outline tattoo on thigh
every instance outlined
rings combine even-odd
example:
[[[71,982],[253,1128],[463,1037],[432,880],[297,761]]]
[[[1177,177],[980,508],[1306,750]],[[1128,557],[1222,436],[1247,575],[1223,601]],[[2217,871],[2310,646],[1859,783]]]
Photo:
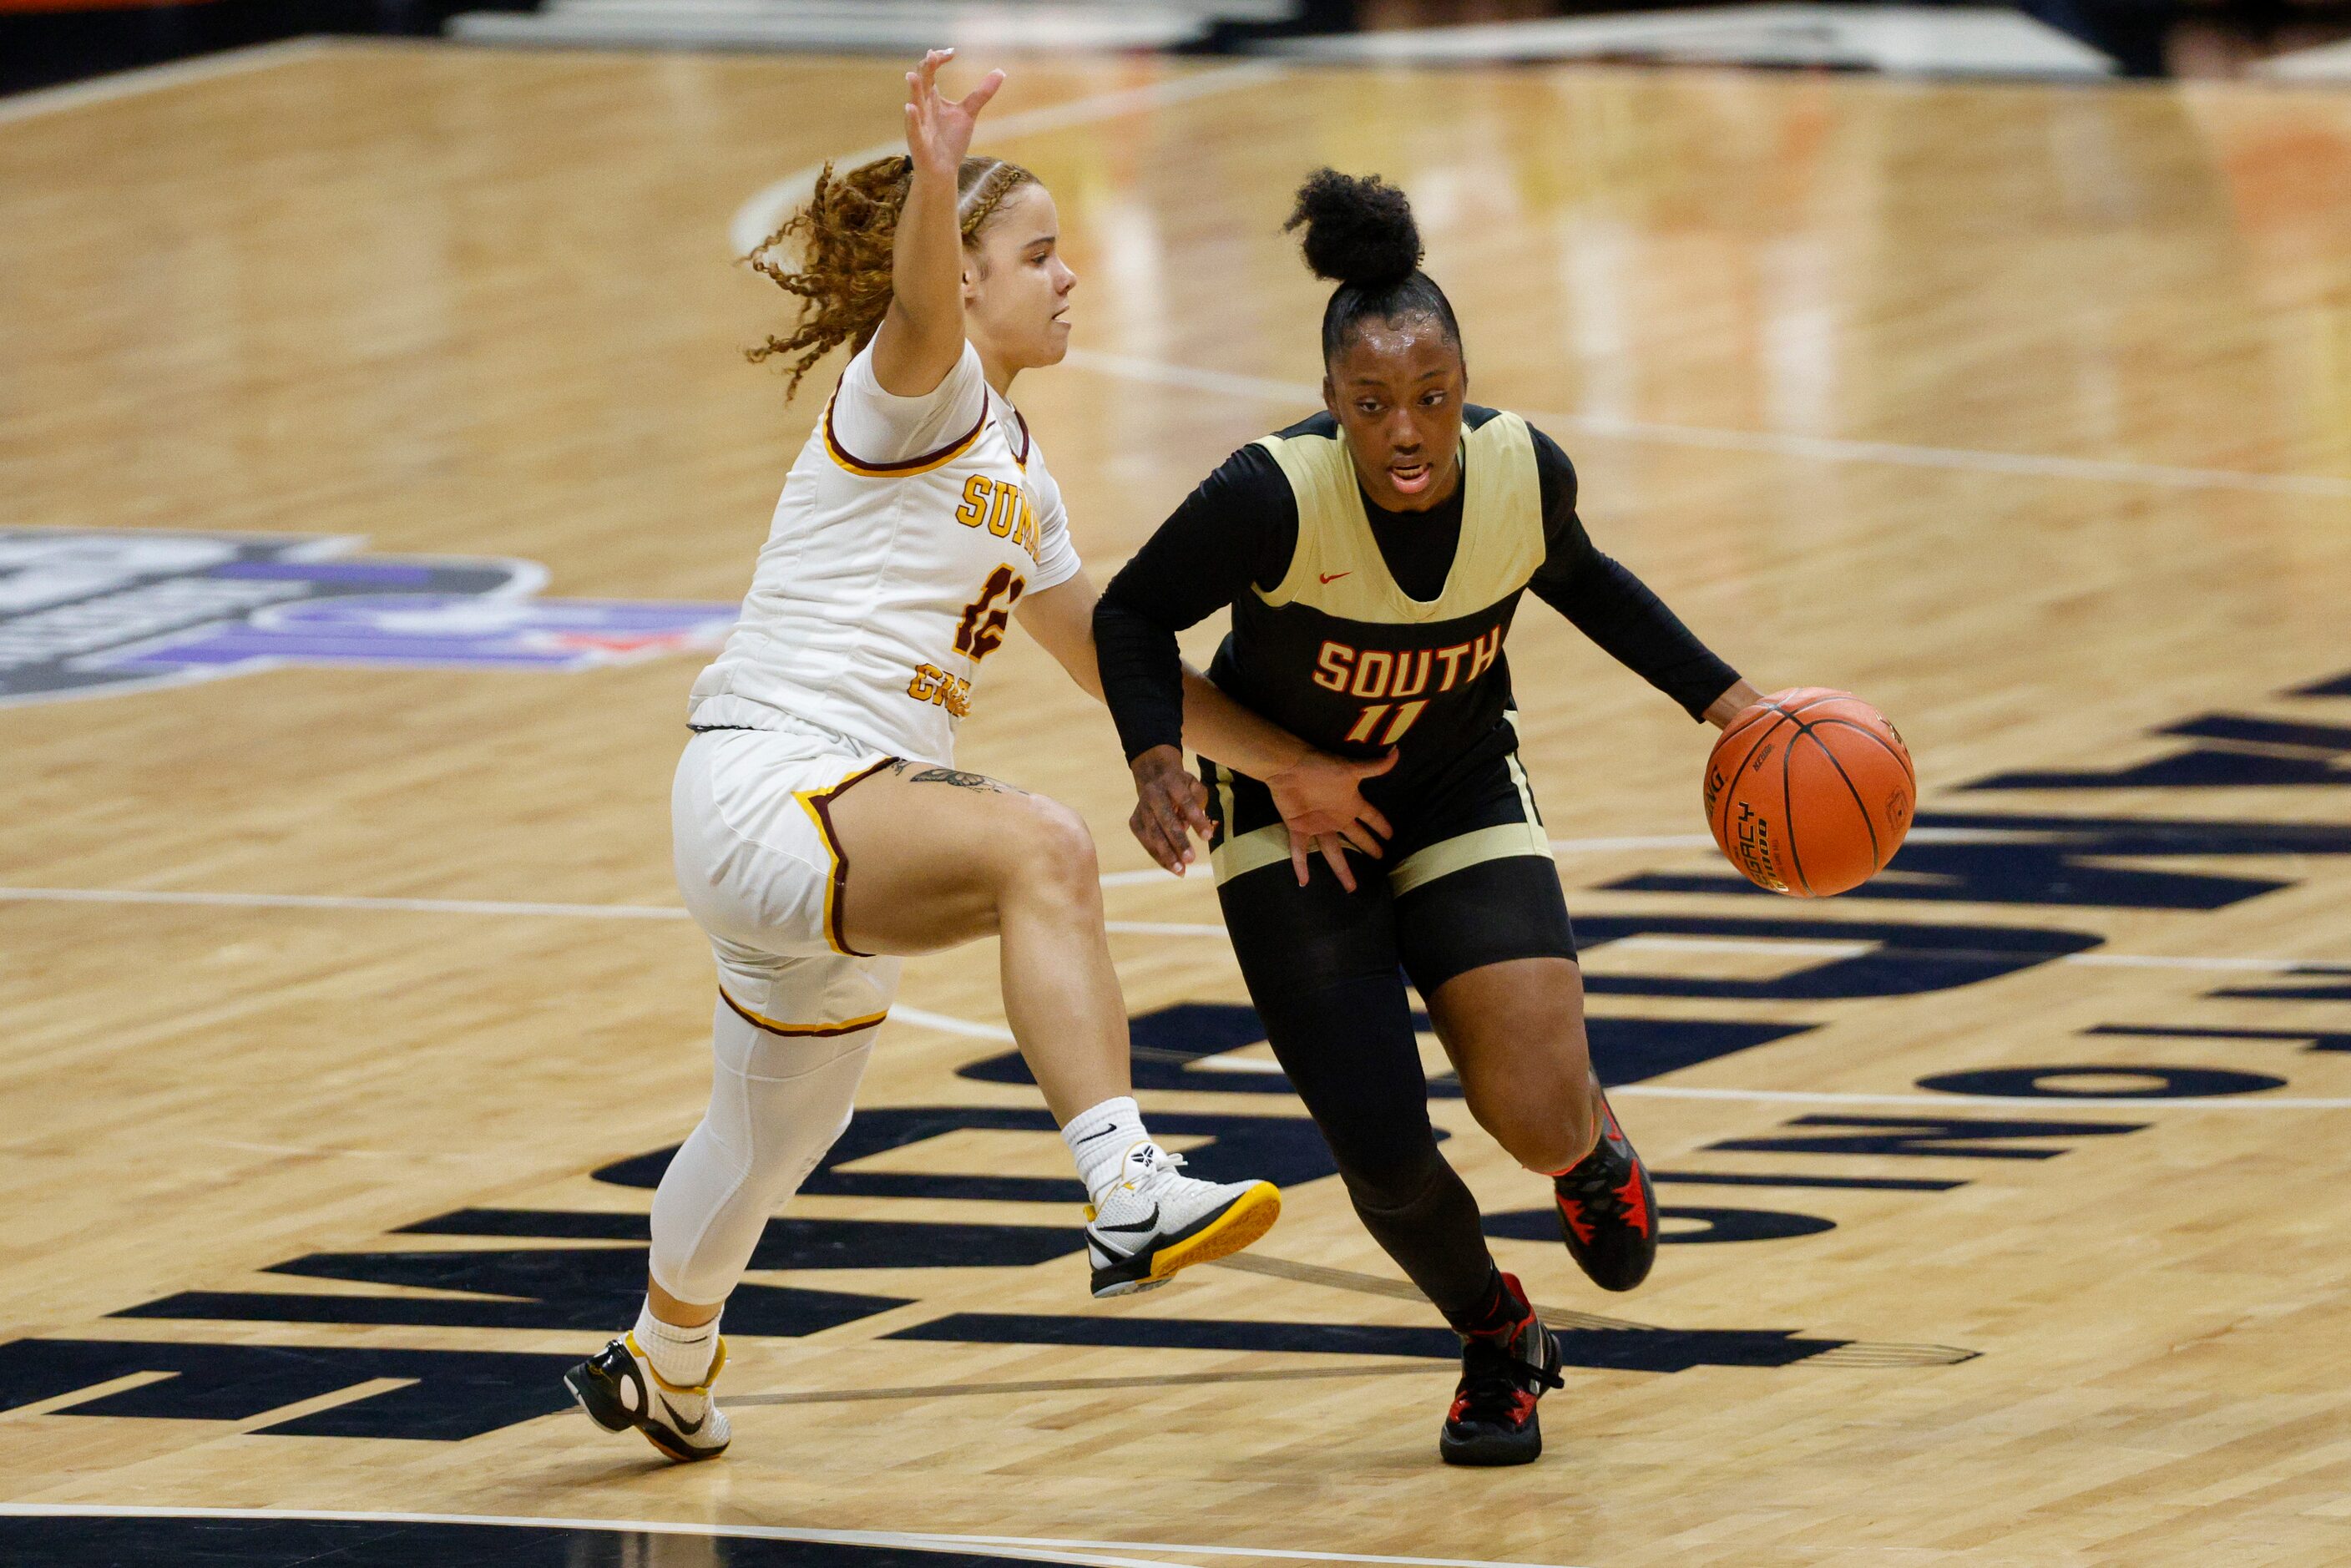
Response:
[[[893,762],[893,770],[914,783],[935,782],[961,788],[1001,793],[1025,793],[1017,789],[983,775],[947,768],[924,765],[904,759]]]

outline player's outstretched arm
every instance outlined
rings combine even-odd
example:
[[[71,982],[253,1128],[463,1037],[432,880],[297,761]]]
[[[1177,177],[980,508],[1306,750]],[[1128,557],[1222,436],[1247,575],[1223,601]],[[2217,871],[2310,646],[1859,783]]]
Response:
[[[874,339],[873,373],[884,391],[898,396],[924,396],[936,388],[962,356],[965,341],[963,308],[963,248],[957,212],[957,175],[980,113],[1003,82],[1002,71],[992,71],[961,100],[947,100],[935,89],[937,72],[956,53],[953,49],[930,50],[917,70],[907,73],[906,136],[912,172],[908,195],[894,234],[892,304]]]
[[[1394,758],[1362,764],[1321,753],[1239,704],[1191,667],[1181,664],[1183,736],[1200,750],[1268,784],[1293,834],[1293,857],[1302,883],[1309,846],[1320,847],[1351,892],[1353,882],[1342,848],[1342,840],[1376,858],[1390,824],[1360,793],[1361,779],[1385,771]],[[1157,863],[1179,877],[1196,856],[1189,837],[1209,838],[1206,787],[1187,768],[1180,745],[1149,747],[1132,760],[1139,800],[1129,827]],[[1083,571],[1053,588],[1026,596],[1014,613],[1088,694],[1106,702],[1093,627],[1098,594]]]

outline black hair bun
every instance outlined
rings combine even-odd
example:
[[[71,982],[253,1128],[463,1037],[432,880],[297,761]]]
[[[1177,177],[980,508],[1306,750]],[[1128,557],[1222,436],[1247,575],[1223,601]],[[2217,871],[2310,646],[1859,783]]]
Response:
[[[1397,285],[1414,274],[1423,256],[1422,243],[1405,193],[1374,175],[1355,177],[1324,167],[1311,173],[1299,189],[1293,213],[1284,226],[1284,233],[1304,226],[1302,247],[1307,263],[1317,277],[1374,291]]]

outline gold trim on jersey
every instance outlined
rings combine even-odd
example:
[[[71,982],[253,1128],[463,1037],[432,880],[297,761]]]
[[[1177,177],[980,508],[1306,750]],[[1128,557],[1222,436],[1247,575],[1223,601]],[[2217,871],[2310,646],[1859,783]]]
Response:
[[[1033,440],[1024,416],[1008,403],[1008,408],[1019,426],[1021,437],[1019,451],[1013,455],[1013,460],[1025,475],[1027,463],[1033,444]]]
[[[1481,828],[1425,847],[1399,862],[1388,873],[1392,892],[1400,895],[1452,873],[1493,860],[1526,855],[1551,861],[1554,855],[1532,795],[1529,778],[1519,758],[1518,716],[1515,709],[1505,709],[1504,721],[1511,730],[1512,748],[1504,758],[1505,768],[1519,796],[1524,815],[1521,821]]]
[[[1392,893],[1401,896],[1446,875],[1489,861],[1518,856],[1553,858],[1545,830],[1537,822],[1529,821],[1498,824],[1463,833],[1416,851],[1384,873]],[[1227,840],[1210,852],[1214,880],[1218,885],[1270,865],[1287,863],[1290,857],[1290,837],[1284,824],[1275,823]]]
[[[1521,821],[1501,823],[1473,831],[1422,848],[1390,869],[1388,877],[1392,892],[1399,896],[1448,874],[1493,860],[1520,856],[1553,860],[1553,852],[1532,796],[1530,780],[1518,756],[1519,733],[1517,710],[1506,709],[1503,718],[1511,730],[1512,748],[1504,758],[1506,770],[1518,793],[1524,816]]]
[[[1538,466],[1531,432],[1520,417],[1504,411],[1462,436],[1464,504],[1459,542],[1443,590],[1435,601],[1412,600],[1396,582],[1377,548],[1344,435],[1268,436],[1256,443],[1274,457],[1290,484],[1299,510],[1298,541],[1289,570],[1273,591],[1253,590],[1270,608],[1301,603],[1340,619],[1368,622],[1415,623],[1455,620],[1486,609],[1522,588],[1544,560],[1547,548]]]
[[[1229,839],[1211,851],[1211,862],[1214,881],[1218,886],[1235,878],[1273,864],[1287,864],[1290,859],[1290,837],[1285,825],[1278,822]]]
[[[876,1027],[887,1019],[887,1011],[835,1024],[791,1024],[770,1019],[744,1007],[721,988],[721,999],[728,1009],[758,1029],[776,1034],[795,1037],[828,1037],[838,1036]]]
[[[935,452],[896,463],[869,464],[853,457],[839,442],[833,429],[833,407],[839,386],[828,400],[821,424],[824,443],[829,455],[839,466],[860,476],[883,479],[910,477],[935,470],[961,455],[974,444],[986,428],[991,409],[985,402],[981,416],[971,431],[959,440]]]
[[[830,871],[825,886],[823,911],[824,933],[829,946],[841,956],[869,957],[875,956],[857,951],[846,943],[842,909],[849,870],[848,858],[838,839],[830,816],[830,802],[852,787],[891,765],[896,758],[884,758],[823,789],[795,792],[797,797],[815,825],[830,859]],[[752,1019],[763,1027],[773,1027],[756,1018]]]
[[[1549,861],[1552,854],[1546,834],[1540,825],[1531,822],[1509,822],[1479,829],[1427,846],[1410,855],[1388,871],[1387,878],[1393,894],[1402,895],[1445,876],[1492,860],[1531,855]]]
[[[1522,820],[1478,829],[1422,847],[1384,872],[1393,895],[1401,896],[1448,874],[1489,861],[1525,855],[1552,861],[1554,854],[1531,792],[1531,782],[1518,755],[1518,713],[1510,708],[1503,716],[1512,733],[1513,747],[1502,758],[1524,813]],[[1210,763],[1226,831],[1223,840],[1211,849],[1211,864],[1215,883],[1219,885],[1234,878],[1290,859],[1290,837],[1285,825],[1278,822],[1235,836],[1229,831],[1235,810],[1231,773],[1222,764]]]
[[[1232,829],[1236,810],[1230,769],[1211,761],[1220,812],[1222,831],[1219,841],[1211,847],[1210,858],[1213,879],[1217,885],[1265,866],[1290,861],[1290,837],[1287,828],[1280,822],[1236,835]]]

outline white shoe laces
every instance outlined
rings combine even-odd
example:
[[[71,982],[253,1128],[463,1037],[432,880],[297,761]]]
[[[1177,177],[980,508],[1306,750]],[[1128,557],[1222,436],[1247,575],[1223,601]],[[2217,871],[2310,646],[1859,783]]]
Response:
[[[1149,1169],[1135,1180],[1134,1188],[1139,1194],[1146,1188],[1157,1189],[1164,1186],[1167,1180],[1190,1179],[1178,1177],[1174,1174],[1186,1164],[1184,1156],[1154,1147],[1155,1155]]]

